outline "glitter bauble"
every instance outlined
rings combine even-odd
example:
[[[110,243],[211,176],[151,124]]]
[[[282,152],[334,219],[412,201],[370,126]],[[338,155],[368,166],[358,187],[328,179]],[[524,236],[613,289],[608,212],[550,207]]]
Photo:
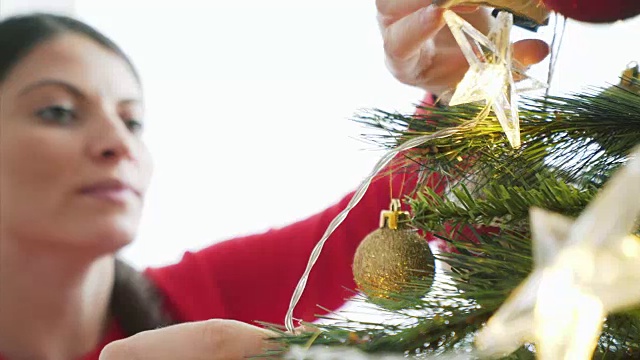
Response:
[[[361,242],[354,257],[353,268],[354,279],[360,290],[364,292],[373,303],[389,309],[398,309],[411,307],[424,296],[433,281],[435,264],[434,257],[426,240],[417,234],[414,230],[405,228],[393,229],[386,227],[381,227],[371,233]]]

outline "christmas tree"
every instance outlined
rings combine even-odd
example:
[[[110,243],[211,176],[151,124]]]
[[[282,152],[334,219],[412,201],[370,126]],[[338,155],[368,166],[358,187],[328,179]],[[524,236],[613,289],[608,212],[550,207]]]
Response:
[[[524,76],[511,61],[508,38],[514,14],[532,23],[540,23],[539,2],[527,1],[480,1],[506,10],[497,14],[497,27],[485,38],[451,12],[444,15],[471,65],[448,105],[423,108],[424,115],[411,115],[375,110],[359,115],[356,120],[378,131],[367,138],[390,149],[352,200],[354,204],[374,176],[381,176],[381,170],[410,174],[415,188],[410,197],[393,201],[390,209],[382,214],[381,229],[363,242],[354,261],[354,274],[365,301],[381,306],[392,321],[365,323],[339,313],[328,317],[339,321],[326,325],[306,324],[306,331],[293,333],[281,329],[283,342],[289,345],[286,359],[442,358],[582,359],[597,358],[640,358],[640,134],[640,78],[637,65],[625,70],[616,86],[595,87],[560,96],[521,96],[518,83]],[[611,11],[599,12],[600,2],[583,1],[579,17],[593,21],[611,21]],[[447,251],[433,254],[413,238],[424,233],[447,244]],[[622,1],[617,19],[638,14],[640,2]],[[312,256],[309,269],[321,252],[322,242],[341,220],[336,219]],[[562,0],[547,3],[552,10],[567,11]],[[410,205],[410,213],[399,211],[398,200]],[[449,5],[475,1],[439,1]],[[436,261],[446,270],[434,271]],[[432,175],[437,173],[440,183],[434,184]],[[305,274],[297,293],[303,291]]]

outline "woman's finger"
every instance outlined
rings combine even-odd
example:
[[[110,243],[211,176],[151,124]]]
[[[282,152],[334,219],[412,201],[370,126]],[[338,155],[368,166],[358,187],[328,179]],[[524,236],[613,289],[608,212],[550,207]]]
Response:
[[[100,360],[131,360],[144,359],[167,360],[175,359],[192,360],[237,359],[263,354],[267,349],[268,344],[267,339],[277,335],[269,331],[239,322],[227,320],[210,320],[200,322],[186,323],[146,332],[140,333],[129,338],[111,343],[103,351],[100,356]]]
[[[376,0],[376,5],[378,12],[379,20],[382,26],[385,27],[404,17],[430,5],[432,1],[428,0]]]
[[[443,26],[444,22],[442,16],[444,9],[432,6],[420,9],[396,22],[383,30],[383,38],[385,50],[387,55],[391,61],[402,61],[416,56],[420,49],[428,39],[433,38]]]

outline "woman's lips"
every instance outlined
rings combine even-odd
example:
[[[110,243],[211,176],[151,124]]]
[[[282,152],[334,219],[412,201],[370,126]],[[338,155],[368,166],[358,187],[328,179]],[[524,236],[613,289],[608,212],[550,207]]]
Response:
[[[118,204],[125,204],[132,198],[139,198],[141,193],[131,186],[124,182],[116,179],[110,179],[108,180],[100,181],[88,186],[81,188],[80,193],[85,196],[100,200]]]

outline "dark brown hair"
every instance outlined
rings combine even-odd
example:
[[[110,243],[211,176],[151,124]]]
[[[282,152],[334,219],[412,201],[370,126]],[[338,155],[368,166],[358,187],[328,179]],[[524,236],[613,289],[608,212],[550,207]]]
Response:
[[[149,279],[132,267],[120,259],[116,259],[115,270],[115,280],[110,303],[110,309],[118,321],[121,328],[128,335],[132,335],[143,331],[150,330],[173,324],[164,307],[161,294]]]
[[[92,27],[78,20],[65,16],[49,14],[31,14],[11,17],[0,22],[0,83],[4,80],[15,66],[38,45],[61,35],[72,33],[83,35],[116,54],[126,61],[135,77],[140,81],[139,76],[130,60],[126,55],[115,43]],[[168,325],[172,322],[165,311],[160,294],[150,280],[121,260],[116,260],[115,267],[115,280],[111,298],[110,307],[111,312],[127,335],[132,335],[139,332],[149,330]]]

